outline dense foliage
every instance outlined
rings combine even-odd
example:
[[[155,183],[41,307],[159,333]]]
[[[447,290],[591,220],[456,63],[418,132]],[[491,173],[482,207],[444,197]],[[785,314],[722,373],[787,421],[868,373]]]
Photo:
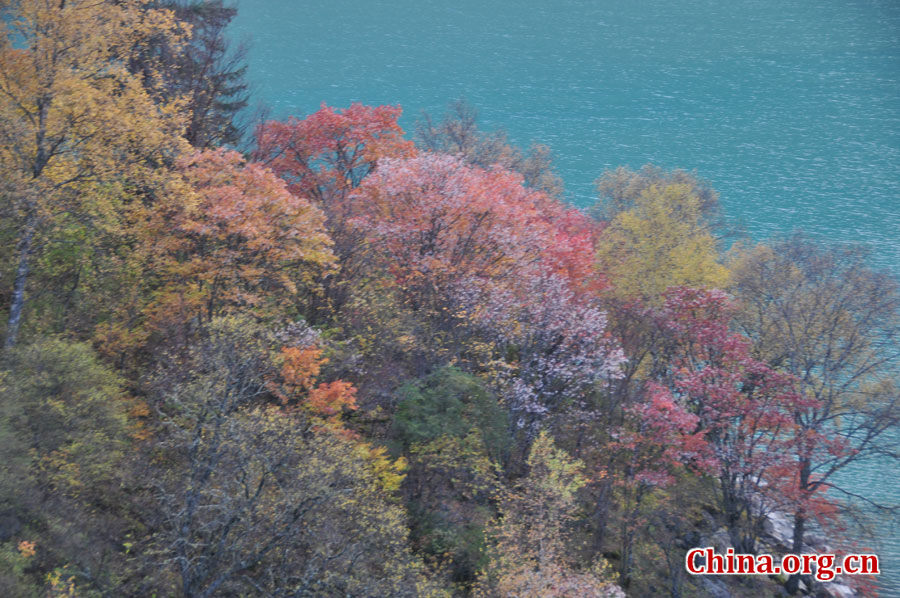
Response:
[[[685,550],[716,541],[744,552],[806,549],[810,533],[844,529],[847,493],[836,474],[855,460],[898,455],[890,440],[900,421],[895,378],[900,293],[894,280],[868,267],[861,252],[796,238],[724,252],[718,197],[708,183],[685,171],[619,168],[598,179],[598,208],[588,215],[565,204],[548,148],[536,145],[527,153],[509,145],[503,133],[478,131],[475,109],[457,101],[441,122],[425,115],[413,143],[399,125],[400,107],[355,105],[263,123],[242,139],[238,113],[247,103],[240,49],[230,50],[223,30],[236,11],[219,0],[0,0],[0,292],[4,345],[0,360],[0,595],[15,597],[181,596],[186,597],[539,597],[703,596],[722,589],[684,576]],[[807,587],[812,580],[794,578],[728,582],[735,595]],[[779,546],[767,528],[773,513],[793,520],[790,541]]]

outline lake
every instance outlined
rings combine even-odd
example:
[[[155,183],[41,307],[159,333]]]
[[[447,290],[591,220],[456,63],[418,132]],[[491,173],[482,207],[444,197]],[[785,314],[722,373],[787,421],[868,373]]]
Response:
[[[422,109],[440,115],[447,103],[463,96],[480,110],[483,129],[503,127],[520,146],[535,140],[551,146],[570,201],[584,208],[593,202],[593,181],[606,169],[621,165],[637,168],[646,163],[695,170],[720,192],[725,213],[757,239],[799,228],[821,238],[869,245],[876,265],[900,272],[900,4],[897,0],[583,0],[528,1],[342,0],[302,3],[291,0],[242,0],[232,34],[251,37],[250,76],[257,97],[271,107],[273,117],[308,114],[324,103],[343,108],[354,102],[403,105],[402,124],[409,132]],[[900,503],[900,468],[870,463],[845,475],[858,492]],[[900,533],[884,523],[876,547],[882,557],[881,596],[900,598]]]

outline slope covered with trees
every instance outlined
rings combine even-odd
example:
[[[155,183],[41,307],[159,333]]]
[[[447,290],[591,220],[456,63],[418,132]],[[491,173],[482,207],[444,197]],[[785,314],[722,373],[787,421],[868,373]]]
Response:
[[[890,436],[900,419],[894,375],[899,295],[895,281],[869,268],[858,252],[796,239],[724,252],[718,198],[708,183],[685,171],[617,169],[598,179],[598,208],[589,214],[565,205],[547,148],[514,149],[502,134],[478,131],[475,110],[458,101],[443,120],[424,118],[413,142],[399,126],[400,107],[351,105],[259,124],[241,154],[238,112],[247,102],[240,51],[231,51],[223,31],[235,10],[220,2],[129,0],[0,0],[0,305],[4,346],[0,361],[0,590],[3,596],[538,597],[702,596],[721,589],[684,575],[684,552],[715,537],[744,553],[773,549],[769,515],[785,513],[795,521],[789,549],[804,550],[810,533],[843,529],[848,496],[835,475],[854,460],[897,456]],[[789,579],[737,579],[726,587],[735,596],[813,584],[796,576]]]

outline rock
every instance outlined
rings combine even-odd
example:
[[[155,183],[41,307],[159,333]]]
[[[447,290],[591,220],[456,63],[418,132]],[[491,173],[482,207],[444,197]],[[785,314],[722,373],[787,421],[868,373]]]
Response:
[[[763,527],[764,532],[770,536],[779,545],[790,550],[793,540],[793,527],[792,523],[787,515],[776,511],[769,514],[764,522]]]
[[[710,598],[733,598],[731,593],[725,583],[720,580],[713,577],[703,576],[705,577],[700,578],[700,584],[706,592],[706,595]]]
[[[846,585],[837,583],[822,583],[820,586],[820,590],[816,595],[825,598],[856,598],[856,592],[850,587]]]
[[[730,539],[730,537],[726,528],[722,527],[715,531],[710,538],[710,543],[716,550],[720,554],[724,554],[728,548],[733,548]]]
[[[626,598],[626,594],[623,589],[619,586],[615,584],[609,584],[605,589],[605,594],[604,598]]]
[[[695,530],[691,530],[684,535],[680,540],[680,542],[684,548],[689,548],[697,546],[701,546],[702,537],[699,531]]]
[[[818,551],[825,551],[822,549],[826,548],[826,543],[827,539],[823,534],[815,533],[806,533],[805,536],[805,540],[807,544],[812,547]]]

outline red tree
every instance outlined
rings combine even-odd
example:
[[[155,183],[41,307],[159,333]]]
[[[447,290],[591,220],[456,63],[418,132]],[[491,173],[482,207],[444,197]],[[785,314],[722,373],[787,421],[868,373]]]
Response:
[[[416,153],[413,143],[403,138],[404,133],[397,123],[402,110],[398,107],[387,106],[371,107],[356,103],[342,111],[323,105],[320,110],[301,120],[293,117],[284,122],[270,121],[258,126],[255,159],[264,163],[286,181],[291,192],[301,197],[308,198],[325,213],[327,230],[334,241],[334,251],[341,265],[341,274],[324,281],[325,303],[313,311],[322,312],[328,317],[340,309],[349,298],[347,281],[356,280],[369,269],[361,250],[364,246],[359,233],[347,225],[355,215],[348,195],[386,158],[410,157]]]
[[[647,524],[646,517],[642,512],[644,501],[655,489],[668,487],[675,481],[674,474],[689,464],[696,468],[711,469],[716,465],[705,436],[705,431],[700,429],[698,416],[692,413],[665,388],[651,382],[647,387],[647,401],[626,409],[626,425],[616,432],[609,447],[621,465],[622,474],[617,481],[622,497],[622,516],[619,531],[619,540],[622,553],[619,571],[622,584],[628,586],[634,559],[633,551],[635,538],[639,530]]]
[[[413,142],[403,139],[404,132],[396,122],[402,112],[399,107],[387,106],[371,107],[356,103],[343,110],[337,110],[323,104],[320,110],[301,120],[293,117],[284,122],[268,121],[257,128],[257,148],[254,158],[265,163],[288,183],[289,188],[294,194],[314,200],[327,214],[329,227],[332,233],[342,233],[347,219],[351,216],[346,199],[350,191],[359,185],[366,176],[374,171],[379,161],[384,158],[410,157],[416,153]]]
[[[787,499],[796,493],[795,454],[798,438],[793,413],[810,401],[796,392],[795,380],[750,357],[750,341],[728,328],[734,310],[723,291],[674,287],[665,293],[663,306],[652,313],[662,337],[660,361],[667,367],[658,369],[657,382],[646,385],[646,402],[631,409],[632,421],[620,435],[636,453],[630,458],[628,475],[636,484],[653,482],[664,485],[672,462],[678,461],[717,478],[718,498],[735,550],[752,552],[766,516],[775,508],[792,508]],[[664,417],[660,417],[660,406],[666,407]]]
[[[523,188],[520,175],[498,168],[487,171],[466,165],[457,158],[438,154],[426,154],[412,159],[383,160],[379,170],[366,179],[351,198],[357,216],[352,222],[364,235],[383,263],[410,292],[423,294],[438,293],[462,278],[471,277],[495,280],[504,280],[541,259],[545,249],[553,240],[554,231],[540,210],[546,198],[543,194]]]
[[[678,287],[667,290],[661,313],[662,325],[671,335],[676,345],[665,390],[698,416],[698,429],[703,430],[714,454],[714,466],[706,469],[718,478],[719,498],[733,546],[743,551],[753,551],[764,520],[772,509],[785,507],[784,497],[790,494],[795,484],[794,476],[790,474],[794,462],[793,451],[797,439],[793,413],[810,400],[797,393],[794,379],[750,357],[750,340],[729,330],[733,309],[724,291]]]
[[[486,170],[464,164],[461,159],[447,155],[424,154],[412,159],[385,159],[351,196],[357,216],[352,222],[363,234],[378,263],[392,273],[406,306],[430,319],[439,334],[479,338],[494,348],[489,368],[496,384],[500,386],[520,424],[534,423],[542,415],[593,390],[598,382],[616,375],[621,355],[605,333],[606,319],[589,290],[605,283],[592,269],[595,228],[586,218],[543,193],[523,187],[521,176],[499,167]]]

